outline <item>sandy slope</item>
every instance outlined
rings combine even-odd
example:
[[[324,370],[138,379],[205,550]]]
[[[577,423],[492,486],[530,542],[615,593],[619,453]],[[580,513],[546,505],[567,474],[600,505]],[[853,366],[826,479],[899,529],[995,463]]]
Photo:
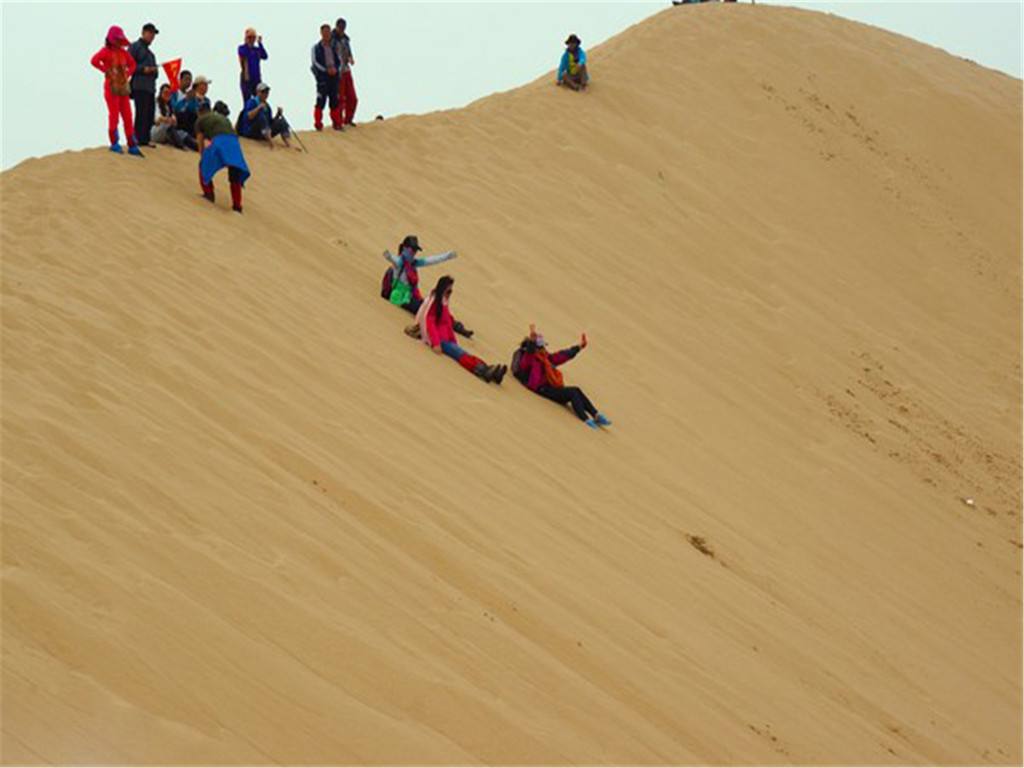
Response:
[[[547,80],[449,112],[366,125],[344,135],[305,135],[310,155],[248,149],[253,175],[244,218],[196,197],[194,157],[161,148],[141,162],[95,150],[30,161],[3,175],[3,762],[255,763],[1021,763],[1021,82],[891,34],[828,16],[778,8],[713,6],[665,12],[591,52],[597,82],[587,96],[556,91]],[[401,334],[405,315],[376,298],[383,250],[411,230],[431,249],[458,248],[456,309],[479,333],[471,348],[488,359],[506,359],[532,320],[557,344],[587,329],[593,345],[564,371],[617,421],[613,431],[598,435],[513,382],[488,387]]]

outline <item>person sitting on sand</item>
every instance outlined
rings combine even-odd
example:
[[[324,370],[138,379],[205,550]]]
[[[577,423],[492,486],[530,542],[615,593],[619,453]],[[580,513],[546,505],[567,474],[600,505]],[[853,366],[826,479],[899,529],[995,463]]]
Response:
[[[177,118],[178,126],[191,134],[195,134],[195,125],[201,107],[204,106],[208,109],[212,109],[212,104],[207,94],[212,81],[201,74],[195,78],[193,87],[186,89],[183,99],[179,98],[175,106],[175,113]],[[182,77],[184,89],[184,72]],[[189,79],[191,82],[191,76],[189,72]]]
[[[236,135],[227,114],[229,110],[224,102],[218,101],[212,111],[207,104],[200,104],[198,118],[196,122],[197,145],[200,153],[199,176],[203,196],[211,202],[215,201],[213,177],[222,168],[227,167],[231,192],[233,210],[242,214],[242,188],[250,173]]]
[[[421,339],[438,354],[444,354],[455,360],[464,368],[485,381],[500,384],[507,370],[507,365],[489,365],[461,348],[455,339],[454,322],[449,308],[455,279],[447,275],[441,277],[418,313],[421,329]]]
[[[589,80],[589,75],[586,64],[587,60],[586,53],[582,47],[580,38],[572,33],[565,42],[566,49],[563,53],[559,66],[557,76],[557,85],[565,86],[575,91],[583,90],[587,87]]]
[[[386,297],[392,303],[416,316],[423,302],[423,298],[419,288],[418,268],[438,264],[457,257],[455,250],[428,257],[417,257],[421,249],[416,235],[407,235],[399,246],[397,258],[386,249],[383,255],[392,265],[391,269],[385,273],[384,281]],[[473,331],[468,329],[459,321],[455,321],[453,325],[455,332],[468,338],[473,336]]]
[[[177,127],[177,118],[174,113],[171,101],[172,94],[170,85],[162,84],[157,99],[157,113],[154,127],[151,134],[151,139],[155,144],[166,143],[181,149],[197,150],[197,146],[194,137],[187,132]]]
[[[110,143],[110,150],[117,153],[122,153],[118,132],[118,119],[122,120],[130,155],[143,156],[136,142],[132,114],[130,80],[136,68],[135,60],[126,50],[129,43],[121,27],[115,25],[109,28],[104,45],[91,59],[91,65],[104,74],[104,95],[108,112],[108,135]]]
[[[582,334],[580,344],[552,354],[548,352],[546,341],[531,323],[529,336],[522,342],[513,359],[513,373],[528,389],[556,403],[570,405],[579,419],[593,429],[611,425],[611,421],[599,412],[579,387],[565,387],[562,373],[556,368],[575,357],[588,343],[586,333]]]
[[[266,141],[270,149],[274,148],[273,137],[280,135],[285,148],[290,148],[289,138],[291,134],[290,127],[283,115],[283,110],[279,107],[274,114],[268,100],[270,91],[269,85],[260,82],[256,87],[256,95],[247,100],[239,119],[238,130],[240,135],[249,139]]]

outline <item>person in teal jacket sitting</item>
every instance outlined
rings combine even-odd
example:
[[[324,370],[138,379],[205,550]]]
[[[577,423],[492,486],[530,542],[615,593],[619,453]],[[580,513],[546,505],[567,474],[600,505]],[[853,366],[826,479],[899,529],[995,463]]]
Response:
[[[577,91],[585,89],[589,81],[589,74],[587,68],[587,59],[585,51],[581,46],[581,40],[577,35],[571,34],[565,42],[566,49],[563,53],[559,66],[557,76],[557,85],[565,86]]]
[[[457,257],[455,250],[428,257],[421,257],[417,254],[422,251],[416,235],[407,235],[398,247],[398,257],[385,250],[383,256],[391,265],[391,289],[388,298],[391,303],[404,309],[414,315],[417,314],[424,300],[419,285],[418,268],[435,265]],[[473,335],[473,331],[468,329],[459,321],[454,321],[455,332],[468,338]]]

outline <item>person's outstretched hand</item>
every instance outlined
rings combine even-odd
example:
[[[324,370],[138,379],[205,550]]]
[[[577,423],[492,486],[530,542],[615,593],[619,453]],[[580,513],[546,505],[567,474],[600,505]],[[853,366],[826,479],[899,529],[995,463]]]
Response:
[[[531,323],[529,326],[529,336],[531,339],[535,339],[537,334],[536,335],[536,331],[535,324]]]
[[[580,344],[581,348],[586,348],[588,344],[587,334],[584,331],[581,336],[581,340]]]

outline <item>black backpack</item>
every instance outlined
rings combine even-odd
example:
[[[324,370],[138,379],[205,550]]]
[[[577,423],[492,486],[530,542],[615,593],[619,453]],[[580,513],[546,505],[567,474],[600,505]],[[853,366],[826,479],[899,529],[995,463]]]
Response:
[[[520,366],[522,357],[525,352],[529,351],[530,341],[526,338],[513,353],[510,368],[513,375],[522,384],[526,386],[527,382],[527,376],[526,372],[521,370]]]

